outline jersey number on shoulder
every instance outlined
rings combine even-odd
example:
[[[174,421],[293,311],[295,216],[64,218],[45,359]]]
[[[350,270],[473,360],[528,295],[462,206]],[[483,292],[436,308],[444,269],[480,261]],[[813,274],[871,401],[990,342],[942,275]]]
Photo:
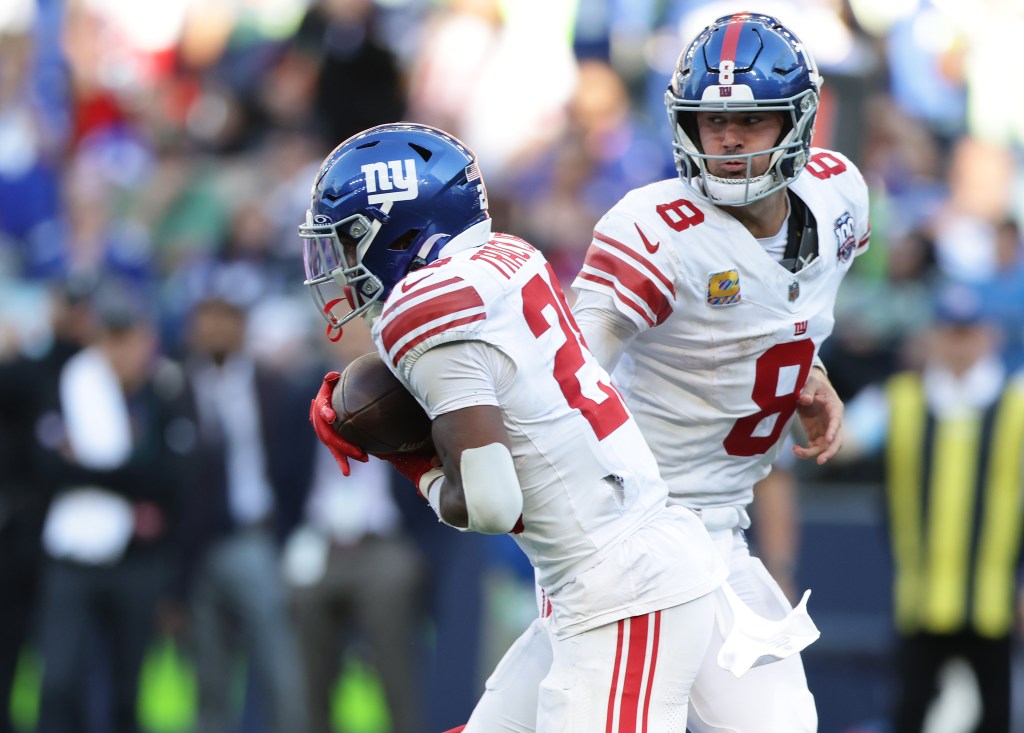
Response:
[[[751,395],[754,402],[762,409],[758,412],[738,420],[724,441],[724,446],[728,455],[741,456],[762,455],[774,446],[797,406],[797,397],[809,374],[814,353],[814,344],[809,338],[797,341],[777,344],[770,348],[757,359],[755,380]],[[770,431],[762,435],[754,435],[760,423],[773,416],[775,420]]]
[[[664,204],[659,204],[656,208],[658,214],[674,231],[681,232],[690,227],[698,225],[704,221],[705,215],[702,210],[686,199],[679,199],[670,203]]]
[[[840,174],[846,171],[847,167],[844,162],[832,154],[825,152],[819,152],[812,156],[807,164],[806,169],[812,176],[824,180]]]
[[[538,339],[555,325],[548,314],[554,314],[554,319],[564,336],[564,340],[556,352],[554,362],[554,376],[569,405],[579,411],[592,427],[598,439],[602,440],[626,422],[628,414],[619,394],[611,385],[600,381],[587,385],[591,394],[595,388],[605,394],[605,398],[598,402],[585,395],[578,375],[585,364],[580,330],[572,316],[561,289],[551,283],[557,283],[557,279],[549,265],[546,279],[539,274],[530,279],[523,289],[523,314],[533,334]]]

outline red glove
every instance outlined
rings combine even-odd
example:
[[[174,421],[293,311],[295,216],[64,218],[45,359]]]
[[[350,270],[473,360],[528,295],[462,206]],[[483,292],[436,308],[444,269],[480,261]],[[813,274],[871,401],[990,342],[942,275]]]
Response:
[[[373,454],[377,458],[387,461],[393,465],[397,471],[413,483],[422,498],[426,498],[420,489],[420,481],[427,472],[439,467],[440,463],[433,448],[431,448],[405,453]]]
[[[340,437],[333,428],[337,415],[331,405],[332,401],[333,391],[340,378],[340,372],[332,371],[324,376],[322,384],[316,397],[311,403],[309,418],[315,432],[320,441],[327,446],[340,467],[344,476],[349,476],[350,472],[349,459],[365,462],[369,459],[366,452]]]

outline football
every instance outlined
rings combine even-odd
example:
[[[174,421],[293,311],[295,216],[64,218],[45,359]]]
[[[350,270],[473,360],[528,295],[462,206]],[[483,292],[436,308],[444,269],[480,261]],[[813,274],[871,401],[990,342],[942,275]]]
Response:
[[[332,406],[337,415],[333,426],[339,436],[369,453],[379,454],[416,451],[430,442],[431,421],[417,401],[394,375],[375,351],[356,358],[344,369],[333,393]]]

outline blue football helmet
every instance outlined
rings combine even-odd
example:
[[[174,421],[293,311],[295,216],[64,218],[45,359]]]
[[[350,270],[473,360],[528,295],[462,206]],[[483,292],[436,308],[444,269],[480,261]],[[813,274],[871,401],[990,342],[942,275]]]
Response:
[[[703,30],[680,55],[665,97],[670,123],[674,132],[674,156],[681,180],[690,184],[707,200],[718,205],[741,206],[764,198],[790,184],[807,164],[822,80],[810,53],[793,33],[771,16],[753,13],[740,13],[719,18]],[[773,148],[733,155],[706,155],[702,148],[697,127],[696,112],[732,112],[779,111],[786,114],[782,135]],[[745,160],[748,172],[745,178],[721,178],[708,174],[707,160]],[[765,175],[753,176],[753,157],[771,154],[769,167]]]
[[[391,291],[405,275],[436,260],[442,247],[454,237],[473,226],[489,220],[486,192],[475,154],[460,141],[438,129],[421,124],[393,123],[370,128],[344,141],[323,161],[311,190],[311,205],[298,231],[304,245],[305,284],[328,322],[328,335],[358,315],[377,316]]]

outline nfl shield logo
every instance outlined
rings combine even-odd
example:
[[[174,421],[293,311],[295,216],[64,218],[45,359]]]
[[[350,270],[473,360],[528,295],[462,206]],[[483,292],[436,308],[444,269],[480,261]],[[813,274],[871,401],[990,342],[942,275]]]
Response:
[[[789,284],[788,291],[788,297],[790,302],[795,301],[799,297],[800,291],[799,283],[795,280]]]

